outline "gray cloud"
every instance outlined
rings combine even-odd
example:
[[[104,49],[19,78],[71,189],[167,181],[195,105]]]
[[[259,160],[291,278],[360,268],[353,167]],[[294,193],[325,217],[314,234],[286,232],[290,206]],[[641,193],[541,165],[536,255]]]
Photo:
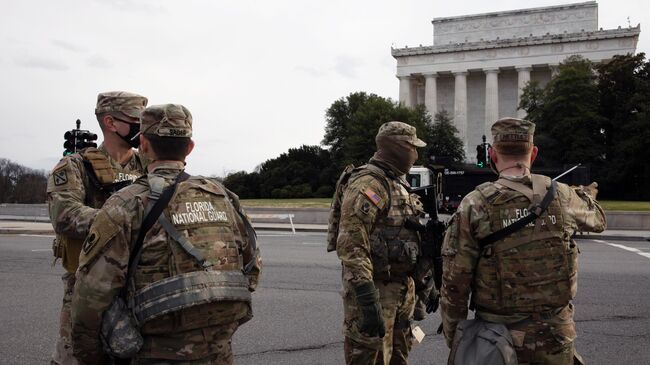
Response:
[[[69,42],[55,39],[50,39],[51,43],[56,46],[65,50],[78,53],[86,51],[83,47],[78,46]]]
[[[313,77],[320,77],[325,76],[325,72],[311,67],[303,66],[296,66],[295,65],[294,70],[305,73]]]
[[[340,75],[347,78],[357,78],[357,68],[361,66],[360,62],[358,60],[345,56],[338,56],[334,70]]]
[[[85,62],[87,66],[98,68],[104,68],[104,69],[112,67],[112,65],[109,60],[104,57],[100,55],[97,54],[87,58]]]
[[[96,0],[94,1],[108,5],[117,10],[122,11],[131,11],[151,13],[165,13],[168,11],[161,5],[156,3],[156,1],[123,0]]]
[[[20,67],[41,69],[53,71],[64,71],[70,68],[66,64],[60,61],[46,58],[42,57],[32,56],[27,56],[16,60],[16,64]]]

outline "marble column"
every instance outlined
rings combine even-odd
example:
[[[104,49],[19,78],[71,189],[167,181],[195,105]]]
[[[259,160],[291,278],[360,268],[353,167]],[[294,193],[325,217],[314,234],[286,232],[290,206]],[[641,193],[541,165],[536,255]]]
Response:
[[[399,103],[405,106],[408,106],[410,98],[410,86],[411,80],[410,76],[398,76],[399,82]]]
[[[517,108],[517,118],[525,118],[526,114],[526,111],[518,108],[521,98],[523,91],[523,89],[530,80],[530,75],[532,68],[531,66],[521,66],[515,68],[518,72],[518,85]]]
[[[435,114],[437,113],[437,73],[432,73],[430,74],[425,74],[425,101],[424,103],[428,111],[432,118],[435,118]]]
[[[490,69],[484,69],[486,77],[485,102],[485,113],[484,134],[488,140],[491,138],[490,130],[492,125],[499,117],[498,76],[499,72],[498,68],[494,68]]]
[[[413,108],[417,105],[418,93],[418,81],[416,78],[412,77],[411,78],[409,86],[409,98],[407,102],[406,106]]]
[[[423,80],[418,79],[416,84],[417,86],[417,100],[416,105],[424,104],[425,102],[425,86],[422,81]]]
[[[467,71],[463,71],[459,72],[454,72],[455,80],[454,105],[454,124],[458,130],[458,136],[463,141],[465,156],[468,157],[467,122]]]

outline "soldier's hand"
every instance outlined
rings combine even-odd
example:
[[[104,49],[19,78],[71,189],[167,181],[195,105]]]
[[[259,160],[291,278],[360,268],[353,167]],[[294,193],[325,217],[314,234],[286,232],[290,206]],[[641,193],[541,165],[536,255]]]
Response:
[[[380,302],[375,302],[374,304],[370,305],[361,306],[360,308],[362,313],[361,323],[359,327],[359,331],[371,337],[378,337],[383,338],[385,335],[385,325],[382,314],[382,308]]]
[[[354,288],[356,299],[360,309],[361,315],[359,327],[359,331],[371,337],[379,337],[383,338],[385,334],[385,325],[383,320],[381,304],[379,302],[379,294],[372,281],[357,286]]]

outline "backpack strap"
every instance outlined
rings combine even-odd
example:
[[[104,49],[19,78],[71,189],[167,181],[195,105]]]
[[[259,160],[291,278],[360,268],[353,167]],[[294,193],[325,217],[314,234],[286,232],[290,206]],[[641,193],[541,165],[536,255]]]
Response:
[[[159,196],[155,191],[150,197],[145,213],[145,217],[140,228],[136,241],[131,249],[125,282],[128,283],[121,289],[120,296],[126,298],[128,284],[140,260],[144,237],[158,219],[170,201],[176,190],[179,183],[188,179],[190,175],[182,171],[175,179],[173,184],[165,188]]]

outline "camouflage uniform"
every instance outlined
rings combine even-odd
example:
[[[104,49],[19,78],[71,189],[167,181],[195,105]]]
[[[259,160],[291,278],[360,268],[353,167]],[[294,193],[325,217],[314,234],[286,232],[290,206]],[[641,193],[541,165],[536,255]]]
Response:
[[[527,215],[531,207],[531,201],[539,204],[550,183],[550,178],[539,175],[510,176],[501,175],[499,181],[482,184],[464,198],[450,222],[443,245],[443,284],[441,292],[441,313],[447,345],[451,346],[458,323],[467,318],[469,293],[476,307],[476,316],[487,321],[506,324],[514,341],[519,364],[574,364],[574,356],[579,359],[574,347],[576,334],[571,301],[576,295],[578,247],[571,237],[577,231],[601,232],[606,226],[603,210],[583,187],[573,188],[561,183],[557,183],[557,194],[541,217],[511,235],[488,246],[481,252],[479,240]],[[534,123],[508,118],[497,121],[492,129],[496,141],[504,135],[520,140],[530,138],[531,147]]]
[[[110,195],[110,189],[113,184],[134,180],[144,173],[146,163],[136,151],[129,161],[123,166],[109,156],[104,146],[100,144],[99,148],[87,148],[77,153],[63,157],[53,169],[48,178],[47,193],[50,219],[57,235],[54,246],[54,256],[62,259],[62,263],[67,272],[63,274],[64,293],[60,317],[59,337],[53,355],[52,362],[59,364],[75,364],[70,343],[70,305],[81,246],[99,209]],[[109,112],[119,112],[137,118],[146,105],[147,99],[139,95],[122,92],[108,92],[99,94],[96,112],[100,113]]]
[[[345,358],[347,364],[406,364],[411,345],[411,332],[410,328],[415,302],[415,290],[412,276],[418,254],[420,238],[417,232],[404,228],[405,219],[418,216],[423,212],[417,196],[409,194],[407,181],[389,165],[374,157],[369,163],[353,172],[344,190],[341,203],[336,250],[342,264],[342,273],[344,312]],[[360,331],[361,311],[353,288],[371,282],[378,291],[385,331],[383,339],[377,336],[372,337]],[[415,136],[415,128],[399,122],[388,122],[381,127],[378,135],[398,136],[418,147],[425,144]]]
[[[74,353],[83,363],[100,364],[107,360],[102,350],[99,337],[102,315],[122,288],[127,284],[129,303],[137,303],[138,294],[155,284],[183,273],[205,272],[179,244],[171,238],[158,220],[145,237],[140,259],[130,282],[125,282],[127,267],[132,248],[137,238],[153,190],[159,191],[170,184],[185,167],[182,161],[155,162],[149,166],[149,173],[131,185],[110,197],[98,214],[83,247],[72,303],[72,318]],[[240,208],[238,198],[215,180],[197,176],[180,183],[172,199],[163,213],[182,235],[213,264],[210,270],[238,273],[245,279],[246,293],[255,289],[261,266],[258,254],[250,244],[253,238],[247,232],[244,220],[237,212]],[[180,310],[162,314],[138,324],[145,343],[131,363],[138,364],[232,364],[231,338],[239,325],[252,317],[250,302],[237,300],[222,300],[198,304]],[[174,136],[191,137],[191,116],[185,107],[174,105],[148,107],[143,114],[141,128],[145,136],[151,134],[167,137]],[[248,269],[246,278],[241,274],[245,265]]]

